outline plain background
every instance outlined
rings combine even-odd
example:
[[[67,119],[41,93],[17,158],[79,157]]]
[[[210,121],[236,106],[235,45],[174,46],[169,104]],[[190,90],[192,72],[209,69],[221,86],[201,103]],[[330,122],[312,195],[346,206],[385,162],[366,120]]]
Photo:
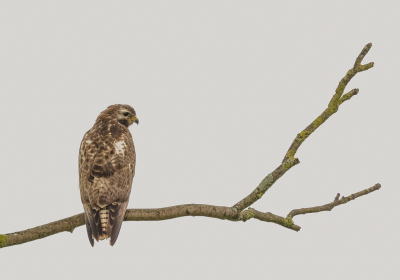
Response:
[[[159,222],[125,222],[115,247],[110,247],[107,241],[90,246],[85,227],[21,245],[0,249],[1,279],[356,279],[399,279],[399,125],[399,4],[395,1],[336,1],[76,1],[0,1],[0,85],[1,151],[0,234],[23,230],[81,213],[82,209],[78,187],[78,149],[84,133],[90,129],[99,113],[113,103],[129,104],[134,107],[140,120],[140,125],[131,127],[137,153],[137,166],[129,208],[149,208],[195,203],[231,206],[250,193],[266,175],[278,166],[295,136],[325,109],[339,81],[353,65],[358,54],[367,43],[372,42],[373,46],[363,63],[375,62],[374,68],[358,74],[345,89],[360,88],[359,94],[346,103],[303,144],[297,154],[301,162],[282,177],[253,207],[259,210],[285,216],[292,209],[326,204],[332,201],[338,192],[346,196],[381,182],[382,189],[328,212],[298,216],[293,220],[303,228],[297,233],[277,225],[254,220],[243,223],[199,217],[188,217]]]

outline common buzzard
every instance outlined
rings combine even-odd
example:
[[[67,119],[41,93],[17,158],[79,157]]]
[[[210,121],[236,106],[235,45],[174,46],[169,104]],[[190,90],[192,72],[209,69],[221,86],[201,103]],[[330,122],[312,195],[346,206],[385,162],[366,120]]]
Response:
[[[118,236],[124,217],[128,203],[131,190],[132,181],[135,173],[136,154],[132,137],[128,128],[133,123],[139,123],[134,109],[128,105],[115,104],[110,106],[99,115],[93,127],[85,134],[81,143],[79,154],[79,180],[81,199],[83,205],[87,231],[90,244],[94,247],[94,238],[97,241],[110,238],[110,245],[114,245]]]

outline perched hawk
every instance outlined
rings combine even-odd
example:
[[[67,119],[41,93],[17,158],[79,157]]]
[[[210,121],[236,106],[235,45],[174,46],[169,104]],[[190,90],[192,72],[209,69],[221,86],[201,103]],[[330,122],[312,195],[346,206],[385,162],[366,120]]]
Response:
[[[81,199],[83,204],[87,231],[89,240],[93,247],[95,238],[97,241],[110,238],[110,245],[114,245],[118,236],[124,217],[128,203],[131,190],[132,181],[135,173],[135,167],[136,155],[133,140],[128,128],[133,123],[140,123],[133,108],[128,105],[122,105],[116,104],[109,107],[99,115],[93,127],[85,134],[81,143],[79,154],[79,180]]]

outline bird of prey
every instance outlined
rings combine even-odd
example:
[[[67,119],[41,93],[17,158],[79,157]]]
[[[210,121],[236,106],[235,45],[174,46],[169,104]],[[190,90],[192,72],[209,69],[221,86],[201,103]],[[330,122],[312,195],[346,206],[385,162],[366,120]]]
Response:
[[[114,245],[118,236],[124,218],[130,195],[132,182],[135,172],[136,155],[133,141],[128,127],[134,123],[138,124],[139,122],[134,109],[128,105],[115,104],[110,106],[99,115],[94,125],[84,136],[80,146],[79,157],[79,181],[81,200],[83,204],[86,225],[89,241],[93,248],[95,239],[97,241],[110,238],[110,246]]]

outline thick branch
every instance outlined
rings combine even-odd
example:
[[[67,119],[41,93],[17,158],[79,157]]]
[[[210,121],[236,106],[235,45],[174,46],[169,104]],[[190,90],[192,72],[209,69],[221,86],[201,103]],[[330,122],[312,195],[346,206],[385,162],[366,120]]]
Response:
[[[169,207],[154,209],[128,209],[125,214],[124,221],[148,221],[165,220],[187,216],[201,216],[221,219],[225,219],[233,221],[239,221],[237,213],[230,207],[206,205],[202,204],[186,204]],[[67,231],[72,233],[74,229],[85,224],[84,216],[83,213],[71,217],[33,228],[24,231],[12,233],[4,235],[0,235],[0,248],[20,244],[39,239],[62,232]]]
[[[253,218],[266,222],[271,222],[296,231],[300,231],[300,226],[294,224],[292,218],[297,215],[302,214],[315,213],[325,211],[330,211],[335,207],[339,205],[344,204],[359,197],[380,189],[381,185],[377,184],[370,188],[340,199],[336,198],[333,202],[325,205],[307,208],[297,209],[291,211],[286,218],[268,212],[266,213],[260,212],[252,208],[241,212],[237,218],[236,210],[231,207],[217,206],[201,204],[187,204],[155,209],[128,209],[125,215],[124,221],[158,221],[171,219],[188,216],[200,216],[233,221],[246,221]],[[12,233],[4,235],[0,235],[0,248],[21,244],[46,237],[62,232],[67,231],[72,233],[74,229],[85,224],[83,213],[77,215],[41,226],[19,232]]]
[[[39,239],[55,234],[66,231],[68,231],[72,233],[75,228],[81,226],[85,223],[84,214],[83,213],[64,219],[33,228],[23,231],[8,234],[4,235],[0,235],[0,248],[20,244]]]
[[[231,207],[229,207],[208,205],[204,204],[186,204],[156,209],[128,209],[125,215],[124,221],[158,221],[171,219],[180,217],[189,216],[201,216],[213,218],[224,219],[234,221],[239,220],[236,218],[237,214]]]

